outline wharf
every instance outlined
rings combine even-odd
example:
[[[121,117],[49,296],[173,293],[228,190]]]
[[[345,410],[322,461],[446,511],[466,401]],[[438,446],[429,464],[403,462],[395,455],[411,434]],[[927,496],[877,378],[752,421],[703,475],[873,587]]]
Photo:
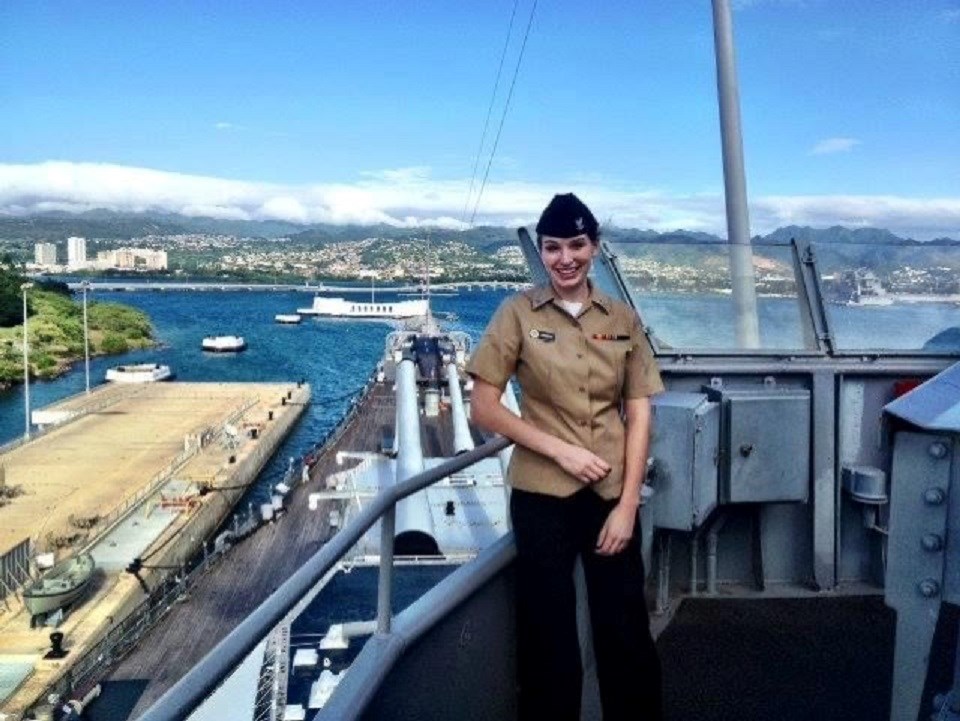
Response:
[[[308,508],[308,494],[318,490],[328,476],[345,468],[337,463],[338,451],[379,452],[382,437],[392,435],[395,423],[395,400],[391,382],[372,384],[332,439],[318,451],[308,482],[296,485],[288,498],[285,513],[274,522],[263,526],[232,549],[191,585],[185,601],[171,606],[161,621],[103,679],[103,693],[84,715],[94,721],[134,718],[142,713],[195,664],[324,544],[334,530],[329,527],[329,502],[321,503],[315,511]],[[454,453],[453,436],[448,413],[435,418],[421,417],[421,432],[425,456],[449,456]]]
[[[0,558],[7,573],[14,568],[10,561],[51,551],[60,559],[86,550],[93,554],[98,567],[86,596],[69,611],[59,627],[68,654],[63,660],[45,660],[51,627],[33,629],[18,593],[0,591],[0,712],[16,718],[74,668],[73,664],[100,641],[145,596],[140,580],[123,571],[134,558],[153,557],[150,567],[145,562],[141,580],[154,586],[188,560],[220,523],[281,442],[310,400],[310,387],[287,384],[160,383],[137,385],[106,385],[43,410],[73,416],[69,421],[0,455],[8,491],[6,503],[0,507]],[[200,494],[201,486],[220,491]]]

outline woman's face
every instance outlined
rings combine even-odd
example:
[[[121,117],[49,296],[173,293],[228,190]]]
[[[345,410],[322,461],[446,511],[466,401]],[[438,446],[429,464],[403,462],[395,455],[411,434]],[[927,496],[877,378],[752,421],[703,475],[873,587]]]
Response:
[[[549,236],[542,236],[540,254],[544,264],[549,273],[553,285],[559,294],[566,296],[574,295],[587,288],[587,278],[597,247],[585,233],[571,238],[560,238]]]

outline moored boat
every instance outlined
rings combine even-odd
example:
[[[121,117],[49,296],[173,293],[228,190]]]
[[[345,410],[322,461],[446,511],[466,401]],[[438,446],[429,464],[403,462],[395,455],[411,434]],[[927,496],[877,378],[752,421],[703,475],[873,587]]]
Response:
[[[168,380],[172,378],[173,374],[169,365],[149,363],[151,364],[133,364],[116,366],[108,369],[105,376],[107,381],[122,383],[134,383],[157,382]]]
[[[300,314],[277,314],[274,319],[276,323],[283,324],[298,324],[301,322],[302,318]]]
[[[210,352],[221,352],[225,353],[245,351],[247,345],[243,336],[227,335],[229,336],[206,336],[202,342],[202,350]]]
[[[32,617],[49,613],[66,606],[76,600],[85,591],[93,576],[95,565],[93,557],[88,552],[65,559],[25,587],[23,593],[24,602]]]

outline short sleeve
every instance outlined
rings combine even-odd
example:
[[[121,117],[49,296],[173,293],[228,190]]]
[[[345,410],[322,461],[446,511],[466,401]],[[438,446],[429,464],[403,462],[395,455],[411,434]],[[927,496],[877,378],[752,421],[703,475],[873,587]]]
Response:
[[[624,398],[637,398],[648,397],[664,390],[664,386],[649,343],[645,335],[643,327],[636,315],[631,312],[633,316],[633,325],[631,329],[631,348],[628,354],[623,393]]]
[[[520,325],[516,307],[517,299],[514,297],[503,302],[494,315],[487,327],[477,347],[473,352],[467,367],[467,373],[474,377],[479,378],[502,390],[511,376],[515,373],[519,356],[521,340]]]

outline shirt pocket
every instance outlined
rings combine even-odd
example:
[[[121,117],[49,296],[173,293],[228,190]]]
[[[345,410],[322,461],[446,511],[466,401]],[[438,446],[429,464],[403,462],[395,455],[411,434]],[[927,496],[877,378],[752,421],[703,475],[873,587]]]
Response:
[[[533,337],[533,331],[528,332],[524,339],[519,357],[520,363],[517,370],[517,378],[524,393],[541,400],[549,400],[551,393],[551,388],[555,374],[555,366],[558,361],[558,348],[556,331],[550,330],[536,331],[546,335]]]
[[[630,349],[630,343],[623,341],[603,340],[596,341],[594,371],[597,377],[596,391],[607,400],[615,401],[619,399],[622,393],[627,361],[627,354]]]

